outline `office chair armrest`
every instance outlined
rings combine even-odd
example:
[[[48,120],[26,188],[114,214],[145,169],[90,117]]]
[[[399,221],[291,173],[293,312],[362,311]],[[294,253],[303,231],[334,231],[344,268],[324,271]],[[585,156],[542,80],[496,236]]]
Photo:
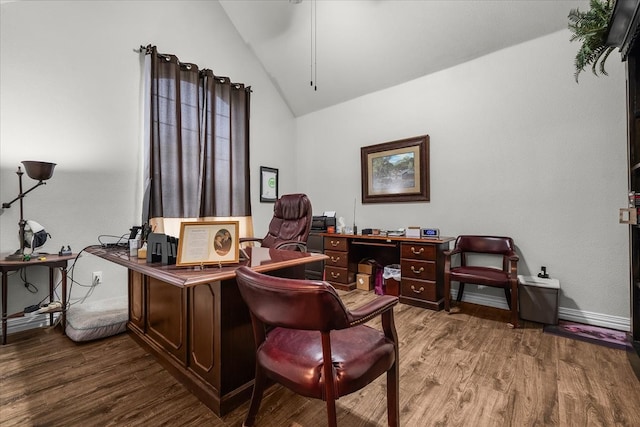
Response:
[[[392,309],[399,301],[398,297],[390,295],[382,295],[358,308],[354,310],[350,310],[349,312],[351,316],[350,325],[353,326],[365,323],[374,318]]]
[[[451,250],[447,250],[443,251],[444,256],[449,257],[459,253],[462,253],[461,249],[457,248],[455,248]]]
[[[451,250],[447,250],[443,251],[443,254],[445,258],[444,269],[444,271],[449,271],[452,265],[451,266],[451,261],[453,256],[458,254],[462,254],[462,250],[458,249],[459,248],[455,248]],[[459,262],[455,263],[459,265]]]
[[[307,247],[306,243],[297,241],[286,241],[278,244],[274,246],[274,249],[295,250],[297,250],[301,252],[307,252]]]
[[[517,264],[519,260],[519,256],[513,251],[510,252],[506,254],[505,255],[505,264],[507,264],[505,267],[505,271],[509,272],[512,277],[517,277]]]

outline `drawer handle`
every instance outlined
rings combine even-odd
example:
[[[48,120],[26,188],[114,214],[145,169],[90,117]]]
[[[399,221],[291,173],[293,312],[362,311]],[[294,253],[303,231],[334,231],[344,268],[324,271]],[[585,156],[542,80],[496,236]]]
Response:
[[[424,248],[420,248],[419,251],[416,251],[414,247],[411,247],[411,250],[414,255],[418,255],[423,253],[424,252]]]
[[[334,264],[335,263],[339,261],[340,259],[340,257],[339,256],[334,258],[332,255],[331,260]]]
[[[331,272],[331,275],[333,279],[336,279],[340,277],[340,273],[337,273]]]
[[[411,289],[414,293],[419,294],[423,292],[424,291],[424,287],[421,286],[417,291],[414,286],[415,285],[411,285]]]
[[[416,274],[420,274],[424,271],[424,267],[420,267],[420,269],[418,270],[415,269],[413,265],[411,267],[411,271]]]
[[[335,247],[339,246],[340,242],[341,241],[332,241],[334,240],[330,241],[330,242],[333,247]]]

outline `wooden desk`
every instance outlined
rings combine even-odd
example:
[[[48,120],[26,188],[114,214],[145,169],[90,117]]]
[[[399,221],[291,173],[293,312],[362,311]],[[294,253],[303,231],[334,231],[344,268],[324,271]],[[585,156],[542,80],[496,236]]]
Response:
[[[50,302],[53,301],[54,293],[54,277],[55,269],[59,268],[61,272],[61,290],[62,298],[61,325],[64,333],[66,322],[67,294],[67,261],[75,258],[76,254],[67,255],[63,256],[51,254],[42,255],[45,259],[33,258],[28,261],[10,260],[6,260],[3,254],[0,263],[0,268],[2,276],[2,345],[6,344],[7,338],[7,320],[8,272],[18,270],[22,268],[28,268],[36,266],[41,266],[49,268],[49,290]],[[49,313],[50,324],[53,324],[53,313]]]
[[[132,337],[143,347],[155,356],[164,367],[219,416],[224,415],[250,398],[255,371],[255,346],[249,312],[239,292],[235,279],[235,270],[240,265],[247,265],[256,271],[283,277],[304,278],[305,264],[324,259],[325,255],[254,247],[246,249],[251,259],[232,266],[199,268],[146,263],[144,259],[129,257],[128,250],[90,247],[87,252],[128,268],[129,318],[128,329]]]
[[[456,239],[452,237],[441,237],[437,239],[397,237],[375,235],[350,235],[323,233],[324,241],[324,253],[329,257],[325,262],[324,273],[325,279],[335,287],[342,290],[353,290],[356,286],[355,280],[359,262],[370,257],[383,266],[400,263],[401,269],[401,279],[397,295],[402,303],[437,310],[442,309],[444,304],[443,292],[444,282],[444,251],[449,249],[449,243]]]

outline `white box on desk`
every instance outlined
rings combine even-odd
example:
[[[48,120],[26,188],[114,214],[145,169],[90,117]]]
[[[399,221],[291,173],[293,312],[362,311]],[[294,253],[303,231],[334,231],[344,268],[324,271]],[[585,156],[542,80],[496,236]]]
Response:
[[[421,236],[421,229],[420,227],[416,227],[410,226],[412,227],[407,227],[405,234],[406,237],[415,238],[420,238]]]

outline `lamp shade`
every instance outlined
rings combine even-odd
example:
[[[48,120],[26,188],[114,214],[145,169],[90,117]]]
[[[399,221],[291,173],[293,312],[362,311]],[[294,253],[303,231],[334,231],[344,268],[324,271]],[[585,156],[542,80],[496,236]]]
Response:
[[[53,174],[54,168],[57,164],[53,163],[37,161],[22,161],[26,172],[29,177],[35,180],[42,181],[47,180],[51,178]]]

